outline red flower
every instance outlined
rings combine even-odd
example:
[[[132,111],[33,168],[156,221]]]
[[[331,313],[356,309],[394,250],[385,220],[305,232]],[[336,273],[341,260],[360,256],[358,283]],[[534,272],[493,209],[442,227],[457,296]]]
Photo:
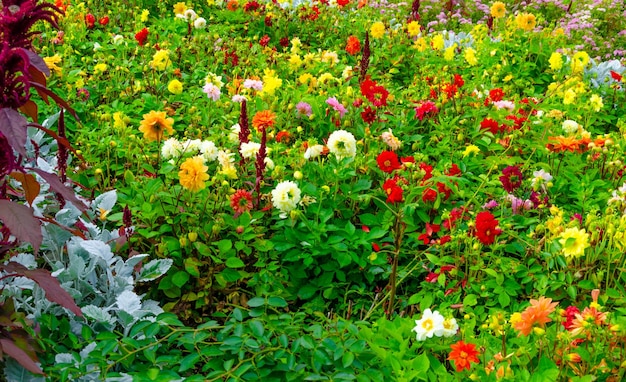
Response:
[[[422,179],[422,182],[424,182],[428,180],[433,177],[432,176],[433,166],[429,165],[425,163],[420,163],[419,168],[424,171],[425,174],[424,175]]]
[[[463,86],[465,82],[464,81],[461,75],[455,74],[454,77],[454,84],[459,88]]]
[[[387,203],[397,203],[403,201],[403,191],[401,187],[397,183],[397,177],[392,179],[388,179],[383,185],[383,189],[387,195]]]
[[[148,35],[149,32],[147,28],[144,27],[143,29],[136,33],[134,37],[141,47],[142,46],[146,43],[146,42]]]
[[[476,349],[475,345],[466,343],[465,344],[462,340],[453,345],[452,343],[451,348],[452,350],[447,359],[453,361],[456,368],[457,372],[459,372],[465,369],[470,370],[471,366],[471,361],[478,364],[479,360],[477,356],[479,353]]]
[[[489,95],[490,100],[494,102],[497,102],[502,100],[504,96],[504,93],[502,89],[501,88],[498,88],[490,90]]]
[[[441,225],[435,224],[426,223],[425,232],[421,234],[417,239],[423,241],[424,244],[427,245],[431,242],[431,238],[433,234],[439,232],[440,228],[440,226]]]
[[[421,121],[425,118],[427,114],[434,114],[438,113],[438,109],[433,101],[425,101],[419,104],[419,106],[415,108],[416,115],[416,119],[417,118]]]
[[[488,245],[495,243],[495,237],[499,235],[502,231],[498,227],[499,222],[495,218],[489,211],[484,211],[477,214],[476,218],[475,231],[474,233],[481,243]]]
[[[451,230],[455,225],[457,220],[461,218],[466,210],[463,208],[453,208],[448,219],[446,219],[443,223],[443,225],[446,229]]]
[[[364,122],[369,124],[373,123],[376,119],[377,115],[375,110],[368,106],[361,112],[361,116]]]
[[[255,11],[259,9],[260,8],[260,4],[256,1],[250,1],[244,5],[244,11],[246,12]]]
[[[361,92],[374,106],[379,107],[387,105],[387,100],[389,93],[383,86],[380,86],[368,76],[361,84],[360,87]]]
[[[343,7],[349,4],[350,0],[337,0],[337,5],[340,5],[338,6]]]
[[[349,36],[347,40],[346,47],[345,49],[347,53],[351,55],[355,55],[357,53],[361,50],[361,47],[359,39],[355,36]]]
[[[615,81],[620,82],[622,79],[622,75],[616,72],[611,70],[610,72],[611,76]]]
[[[461,171],[458,166],[459,165],[453,164],[452,164],[450,168],[444,173],[448,176],[454,176],[461,175],[462,172]]]
[[[497,121],[494,120],[489,118],[485,118],[480,124],[481,129],[485,129],[490,131],[491,133],[495,135],[496,134],[501,130],[499,125]]]
[[[99,22],[100,25],[105,26],[109,23],[110,20],[108,16],[103,16],[105,17],[100,18],[98,22]]]
[[[510,115],[506,117],[505,118],[505,119],[510,120],[512,120],[514,124],[513,127],[514,130],[518,130],[522,128],[524,123],[527,121],[527,118],[523,117],[518,117],[514,115]]]
[[[279,41],[281,47],[288,47],[290,43],[290,41],[288,37],[282,37]]]
[[[565,320],[562,324],[565,329],[569,331],[573,330],[573,326],[574,318],[575,320],[577,314],[580,314],[580,310],[576,307],[574,306],[570,306],[562,313],[562,317],[566,319]]]
[[[276,134],[275,141],[279,143],[285,141],[283,142],[287,143],[291,140],[291,136],[289,132],[283,130]]]
[[[444,194],[444,199],[447,200],[451,196],[452,190],[452,189],[448,187],[445,183],[439,182],[438,181],[436,185],[439,192],[439,193]]]
[[[259,43],[262,47],[266,47],[269,43],[270,41],[270,37],[266,34],[260,39]]]
[[[431,188],[427,188],[423,193],[422,198],[423,202],[433,202],[436,200],[437,196],[437,191]]]
[[[456,94],[458,90],[457,86],[455,84],[449,83],[451,84],[444,84],[442,87],[442,91],[446,94],[448,98],[453,98]]]
[[[383,151],[378,155],[377,160],[378,165],[381,170],[387,173],[391,173],[395,170],[400,169],[402,166],[396,153],[392,151]]]
[[[90,13],[85,16],[85,21],[88,29],[90,29],[94,28],[96,20],[94,15]]]
[[[251,210],[253,206],[252,201],[252,194],[246,190],[240,189],[235,192],[231,197],[230,202],[231,206],[237,215]]]
[[[502,172],[503,175],[499,177],[504,189],[508,192],[511,193],[521,186],[523,177],[521,172],[517,166],[507,166]]]

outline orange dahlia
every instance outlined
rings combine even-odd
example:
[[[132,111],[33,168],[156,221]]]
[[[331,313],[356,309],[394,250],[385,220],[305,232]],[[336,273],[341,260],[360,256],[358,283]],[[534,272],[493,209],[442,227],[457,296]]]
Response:
[[[144,134],[144,138],[150,141],[161,141],[165,132],[171,134],[174,132],[173,127],[174,120],[171,118],[167,118],[165,112],[150,111],[149,113],[143,115],[143,119],[140,124],[139,130]]]
[[[256,113],[252,120],[252,124],[257,130],[266,129],[274,126],[276,121],[276,114],[269,110],[264,110]]]

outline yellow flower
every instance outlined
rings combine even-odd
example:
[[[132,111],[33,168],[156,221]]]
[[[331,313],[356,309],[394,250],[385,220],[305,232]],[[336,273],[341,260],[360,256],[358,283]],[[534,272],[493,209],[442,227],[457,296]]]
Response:
[[[478,65],[478,61],[475,54],[476,52],[473,48],[469,47],[465,49],[465,51],[464,56],[466,61],[472,66]]]
[[[585,229],[581,229],[573,227],[572,228],[568,228],[563,232],[561,233],[559,241],[562,247],[562,251],[565,257],[579,257],[583,255],[585,248],[589,248],[589,234],[587,234]]]
[[[561,54],[557,52],[553,52],[550,57],[549,59],[550,67],[552,70],[557,71],[561,69],[563,65],[563,60]]]
[[[139,130],[144,134],[144,138],[150,141],[161,141],[165,132],[169,134],[173,134],[173,124],[174,120],[171,118],[167,118],[165,112],[150,111],[150,113],[144,114],[143,119],[140,124]]]
[[[420,32],[420,27],[419,23],[415,21],[411,21],[407,26],[407,30],[409,35],[412,37],[417,36]]]
[[[438,34],[434,36],[432,40],[432,46],[434,50],[438,51],[443,49],[445,45],[443,36],[440,34]]]
[[[480,149],[475,145],[470,145],[466,147],[463,153],[463,157],[466,157],[474,153],[480,153]]]
[[[536,24],[536,18],[534,14],[525,13],[521,13],[516,16],[516,17],[515,21],[517,25],[517,27],[526,31],[531,31],[535,28]]]
[[[372,37],[377,39],[382,37],[385,33],[385,25],[381,22],[377,22],[372,25],[370,29],[370,33]]]
[[[184,14],[184,13],[187,9],[187,7],[185,3],[183,2],[179,2],[175,4],[174,5],[174,13],[178,15],[179,14]]]
[[[124,113],[120,112],[116,112],[114,113],[113,114],[113,118],[114,124],[113,122],[113,127],[119,130],[123,130],[125,127],[126,129],[128,117],[125,116]]]
[[[58,66],[57,66],[61,61],[61,57],[57,54],[53,55],[55,56],[47,57],[43,58],[44,61],[47,67],[58,76],[62,75],[62,69]]]
[[[276,76],[275,71],[269,69],[265,69],[263,79],[262,77],[263,83],[263,89],[259,94],[263,95],[266,94],[273,95],[276,89],[278,89],[282,84],[282,80]]]
[[[150,62],[150,66],[155,69],[161,71],[165,70],[169,66],[171,65],[171,61],[169,58],[169,50],[163,49],[155,52],[153,56],[153,60]]]
[[[504,3],[499,1],[495,1],[497,2],[494,2],[490,9],[491,16],[495,18],[500,18],[504,17],[506,12],[506,8]]]
[[[108,67],[107,65],[103,63],[100,63],[94,66],[94,74],[102,73],[106,71]]]
[[[189,158],[181,164],[179,173],[178,173],[180,184],[186,189],[192,192],[196,192],[206,187],[205,182],[209,179],[209,175],[207,173],[208,167],[204,165],[203,158],[202,156],[194,156],[196,157]]]
[[[425,38],[421,37],[415,41],[414,46],[419,52],[423,52],[427,49],[428,45]]]
[[[309,73],[302,73],[304,74],[300,75],[298,80],[300,83],[305,85],[309,83],[309,81],[314,77]]]
[[[140,21],[145,23],[148,19],[150,13],[149,10],[145,9],[142,12],[140,17]]]
[[[571,69],[573,74],[581,73],[585,67],[586,67],[589,62],[590,58],[588,54],[584,51],[580,51],[580,52],[575,53],[573,57],[572,58],[571,65]]]
[[[572,89],[567,89],[569,90],[565,91],[563,98],[563,104],[566,105],[573,104],[576,99],[576,92]]]
[[[292,54],[289,59],[290,66],[292,69],[296,69],[300,67],[301,66],[303,62],[299,55],[297,54]]]
[[[564,36],[565,34],[564,29],[559,27],[560,28],[557,28],[552,32],[553,36],[557,37]]]
[[[180,94],[182,93],[183,89],[183,85],[179,80],[175,79],[174,79],[168,83],[168,91],[175,95]]]
[[[604,106],[603,101],[601,97],[595,94],[594,94],[590,97],[590,101],[589,101],[591,106],[595,112],[599,112],[602,108]]]
[[[444,59],[447,61],[452,61],[454,58],[454,52],[457,46],[456,43],[454,44],[446,49],[445,48],[444,55]]]

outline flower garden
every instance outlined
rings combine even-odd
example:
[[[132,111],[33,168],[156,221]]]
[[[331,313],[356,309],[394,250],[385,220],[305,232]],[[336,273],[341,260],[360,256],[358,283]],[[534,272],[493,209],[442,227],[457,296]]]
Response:
[[[460,1],[315,0],[303,1],[212,0],[195,2],[3,0],[0,20],[0,352],[5,362],[0,366],[7,381],[455,381],[618,381],[626,378],[626,92],[626,5],[622,0]]]

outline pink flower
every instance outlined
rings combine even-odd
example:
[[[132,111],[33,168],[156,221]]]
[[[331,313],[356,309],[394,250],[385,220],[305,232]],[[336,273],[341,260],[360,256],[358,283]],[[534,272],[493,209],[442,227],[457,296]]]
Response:
[[[340,113],[340,117],[343,117],[347,111],[347,110],[335,97],[331,97],[326,100],[326,103],[331,106],[334,110]]]

